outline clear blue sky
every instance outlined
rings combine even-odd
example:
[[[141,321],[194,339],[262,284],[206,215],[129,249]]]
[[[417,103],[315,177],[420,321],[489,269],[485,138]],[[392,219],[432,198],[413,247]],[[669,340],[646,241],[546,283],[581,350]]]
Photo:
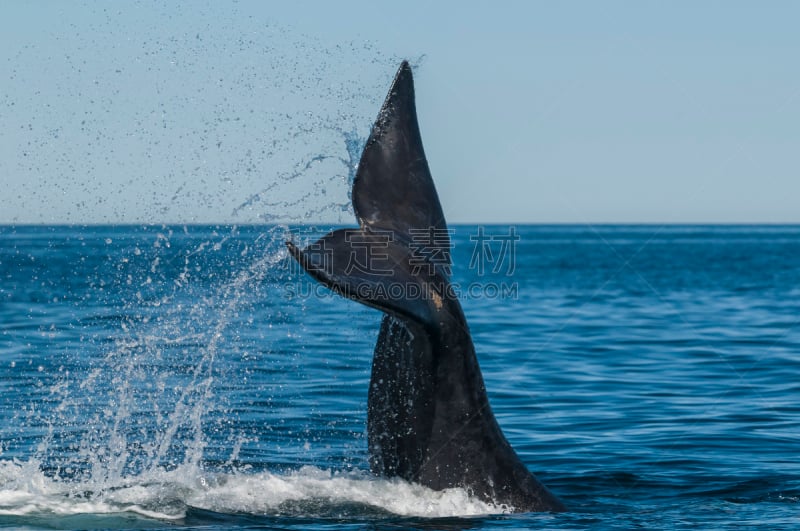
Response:
[[[406,1],[397,4],[369,2],[208,2],[16,2],[3,5],[0,26],[0,223],[349,221],[347,135],[365,137],[401,57],[416,63],[418,110],[427,154],[449,222],[800,222],[800,2],[527,2],[481,3]]]

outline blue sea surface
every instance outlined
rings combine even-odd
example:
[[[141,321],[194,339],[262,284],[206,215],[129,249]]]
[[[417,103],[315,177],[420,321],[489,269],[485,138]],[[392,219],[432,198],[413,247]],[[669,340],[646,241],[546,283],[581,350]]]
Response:
[[[672,529],[800,529],[800,226],[454,226],[453,279],[459,288],[494,412],[508,439],[532,471],[569,506],[564,514],[506,514],[458,489],[438,493],[400,480],[373,478],[368,471],[365,418],[370,365],[381,314],[320,288],[286,256],[285,238],[311,239],[329,227],[232,226],[0,226],[0,528],[160,528],[399,529],[403,528]]]

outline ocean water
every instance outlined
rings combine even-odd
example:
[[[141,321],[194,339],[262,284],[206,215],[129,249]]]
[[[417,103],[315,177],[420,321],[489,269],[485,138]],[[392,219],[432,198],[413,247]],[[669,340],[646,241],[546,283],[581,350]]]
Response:
[[[404,528],[669,529],[800,528],[800,226],[455,226],[453,238],[454,280],[459,287],[494,411],[505,433],[528,467],[570,508],[563,514],[506,514],[458,489],[438,493],[402,481],[373,478],[367,471],[365,415],[370,363],[381,313],[327,293],[293,265],[282,246],[290,229],[278,226],[24,226],[0,228],[0,528],[160,528],[397,529]],[[294,227],[293,238],[310,238],[327,228]]]

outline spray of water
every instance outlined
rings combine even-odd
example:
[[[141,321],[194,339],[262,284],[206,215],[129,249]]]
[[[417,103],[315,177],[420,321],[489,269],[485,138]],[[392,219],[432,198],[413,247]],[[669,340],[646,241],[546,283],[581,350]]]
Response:
[[[236,227],[223,234],[214,232],[207,238],[185,238],[185,233],[166,228],[149,237],[149,248],[144,248],[141,237],[135,239],[133,255],[142,259],[124,270],[123,278],[140,275],[145,281],[132,283],[113,313],[104,317],[113,324],[111,336],[101,341],[100,356],[86,367],[73,367],[48,389],[54,408],[38,420],[47,428],[34,455],[28,460],[0,460],[0,515],[109,515],[132,514],[145,518],[181,520],[193,507],[215,512],[294,516],[329,516],[337,514],[396,514],[430,517],[501,512],[506,508],[486,505],[459,489],[436,492],[398,480],[380,480],[359,469],[338,470],[309,466],[284,470],[258,470],[239,461],[239,452],[251,436],[227,422],[235,408],[218,389],[232,376],[239,378],[243,373],[226,369],[239,332],[253,313],[252,305],[278,298],[272,290],[286,280],[284,241],[288,234],[288,227],[264,228],[260,237],[241,237]],[[237,244],[241,265],[224,274],[211,255]],[[148,277],[162,289],[146,291]],[[226,353],[226,363],[219,363],[222,352]]]
[[[25,367],[27,402],[9,417],[13,425],[1,427],[0,456],[0,515],[63,515],[132,513],[162,519],[182,518],[192,506],[220,512],[303,515],[353,504],[385,512],[431,516],[497,512],[458,491],[436,493],[404,482],[377,480],[355,467],[304,467],[295,453],[283,472],[252,451],[264,432],[278,437],[279,426],[250,426],[247,410],[270,407],[273,396],[262,388],[245,397],[231,391],[252,373],[255,363],[269,356],[271,376],[291,365],[270,347],[294,332],[277,290],[292,275],[283,269],[288,226],[262,226],[257,237],[246,227],[203,228],[148,225],[132,235],[78,236],[76,262],[85,264],[77,291],[64,293],[52,285],[56,297],[79,298],[65,307],[76,314],[63,329],[43,329],[42,335],[60,339],[41,366]],[[213,218],[232,223],[352,222],[350,191],[368,128],[399,58],[378,52],[370,43],[328,44],[238,13],[236,5],[219,11],[201,3],[177,8],[156,2],[130,12],[88,4],[62,14],[78,29],[58,36],[58,55],[44,47],[24,45],[14,52],[15,73],[8,80],[16,112],[5,116],[21,156],[12,169],[24,185],[9,195],[50,205],[51,212],[33,222],[149,223]],[[157,28],[179,12],[185,32],[167,37]],[[253,315],[269,323],[270,337],[253,333]],[[275,456],[305,442],[290,432]],[[41,84],[41,72],[58,81],[43,92],[29,89]],[[7,220],[28,220],[25,209],[15,208]],[[63,252],[57,241],[38,260]]]

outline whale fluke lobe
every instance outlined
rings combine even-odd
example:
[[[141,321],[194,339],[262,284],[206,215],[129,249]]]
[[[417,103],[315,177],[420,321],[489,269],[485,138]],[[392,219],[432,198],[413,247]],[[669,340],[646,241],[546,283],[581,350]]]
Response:
[[[415,273],[410,247],[387,239],[389,233],[379,233],[358,229],[340,229],[330,233],[302,251],[290,242],[286,242],[290,253],[312,277],[339,294],[379,309],[399,319],[409,319],[425,327],[436,327],[436,302],[444,299],[447,295],[436,290],[446,288],[446,281],[434,272],[424,275]],[[381,254],[374,253],[361,261],[358,256],[368,249],[381,248]],[[361,262],[368,262],[368,268]]]
[[[287,241],[290,254],[318,281],[339,294],[385,312],[374,353],[368,399],[367,422],[370,470],[385,477],[399,477],[437,490],[461,486],[484,500],[519,512],[564,510],[563,504],[532,475],[506,440],[492,412],[464,313],[449,281],[449,233],[424,152],[416,113],[413,77],[409,63],[402,62],[365,145],[353,185],[352,202],[360,227],[333,231],[302,250]],[[419,235],[434,235],[422,239],[425,252],[420,252]]]
[[[435,244],[444,249],[450,248],[446,223],[425,155],[417,119],[413,78],[410,65],[405,60],[399,68],[385,101],[380,110],[367,141],[358,166],[352,190],[352,199],[355,213],[362,227],[388,229],[408,239],[412,230],[435,229],[438,237]]]

